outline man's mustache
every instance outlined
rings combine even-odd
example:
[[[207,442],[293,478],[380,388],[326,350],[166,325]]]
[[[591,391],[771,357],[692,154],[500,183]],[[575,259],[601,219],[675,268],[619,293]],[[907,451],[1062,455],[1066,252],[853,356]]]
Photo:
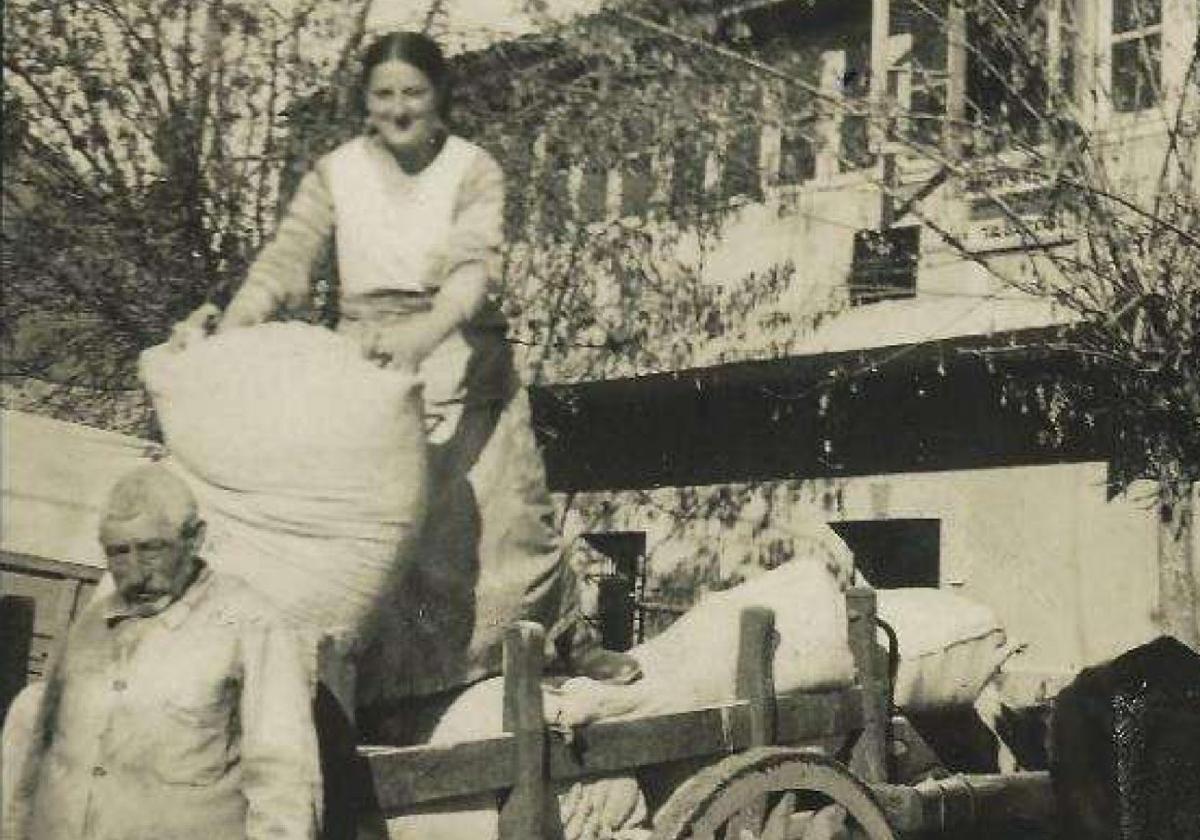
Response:
[[[130,598],[153,597],[158,597],[169,593],[169,588],[164,584],[158,584],[149,576],[145,576],[136,580],[129,580],[118,586],[123,595]]]

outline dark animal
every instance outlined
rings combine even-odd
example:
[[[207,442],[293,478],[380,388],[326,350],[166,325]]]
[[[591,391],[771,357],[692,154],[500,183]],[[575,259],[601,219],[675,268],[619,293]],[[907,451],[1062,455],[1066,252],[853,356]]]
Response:
[[[1083,671],[1055,700],[1051,729],[1051,770],[1057,803],[1060,840],[1200,840],[1200,655],[1171,637],[1160,637],[1111,661]]]

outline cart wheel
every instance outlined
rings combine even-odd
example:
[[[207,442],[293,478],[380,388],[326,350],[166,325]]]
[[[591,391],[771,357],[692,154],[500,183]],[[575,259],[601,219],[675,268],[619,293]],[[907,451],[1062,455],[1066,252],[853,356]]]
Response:
[[[730,757],[696,774],[676,790],[656,816],[651,840],[817,840],[895,840],[895,835],[869,788],[842,764],[815,750],[766,747]]]

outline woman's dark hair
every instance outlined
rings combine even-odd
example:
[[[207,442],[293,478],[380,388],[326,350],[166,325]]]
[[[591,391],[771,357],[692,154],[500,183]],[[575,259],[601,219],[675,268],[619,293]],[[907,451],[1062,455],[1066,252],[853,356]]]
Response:
[[[388,34],[377,39],[367,48],[363,56],[361,73],[357,91],[357,102],[362,113],[366,112],[366,94],[371,74],[378,65],[393,60],[400,60],[417,68],[428,78],[434,90],[438,111],[443,119],[448,118],[451,101],[451,83],[450,70],[441,49],[433,39],[422,33],[402,31]]]

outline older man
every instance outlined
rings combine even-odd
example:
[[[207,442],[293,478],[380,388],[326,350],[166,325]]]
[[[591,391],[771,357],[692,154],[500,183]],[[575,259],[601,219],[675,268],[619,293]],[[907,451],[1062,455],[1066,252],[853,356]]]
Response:
[[[27,804],[17,823],[29,840],[310,840],[317,836],[320,810],[320,775],[309,678],[294,638],[272,609],[240,580],[209,570],[197,553],[205,530],[188,487],[160,464],[137,469],[119,481],[110,495],[99,534],[117,590],[94,601],[75,623],[47,681],[31,754],[20,784]]]

